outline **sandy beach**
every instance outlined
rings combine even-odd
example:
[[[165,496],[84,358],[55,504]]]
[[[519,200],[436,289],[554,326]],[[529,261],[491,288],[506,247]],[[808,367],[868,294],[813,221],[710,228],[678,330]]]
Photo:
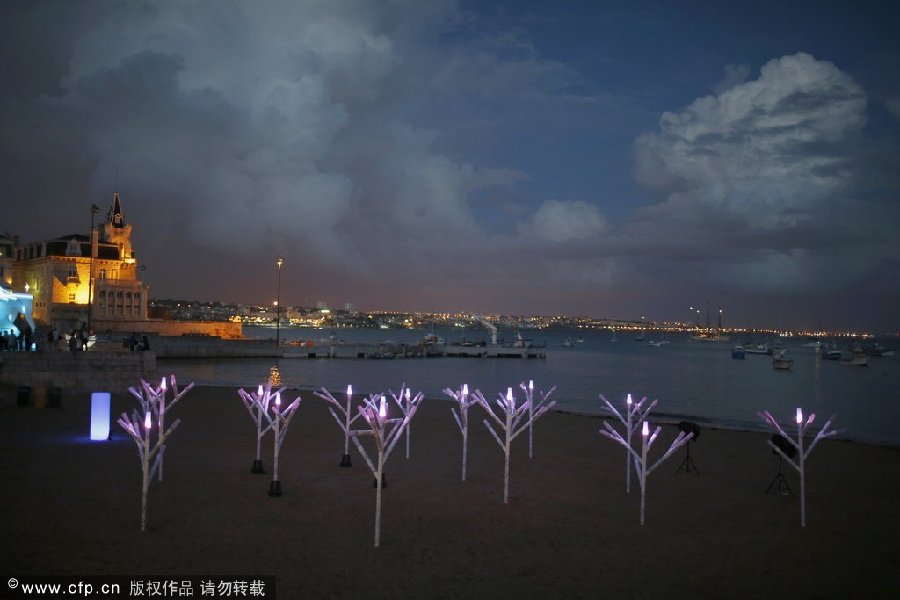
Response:
[[[535,457],[528,459],[526,435],[516,439],[511,457],[510,504],[503,505],[503,453],[481,423],[483,410],[472,408],[467,482],[460,482],[461,440],[447,400],[425,400],[413,422],[410,460],[399,445],[386,466],[381,548],[373,548],[375,494],[371,473],[352,445],[353,469],[340,468],[342,433],[328,413],[326,403],[306,391],[280,455],[283,497],[268,497],[269,476],[249,473],[255,450],[255,427],[234,388],[195,388],[169,414],[183,421],[168,443],[164,481],[152,483],[147,532],[140,533],[140,466],[134,444],[115,424],[110,442],[88,441],[89,392],[63,391],[63,409],[17,408],[14,389],[5,388],[0,397],[0,498],[0,558],[6,577],[57,574],[179,577],[276,575],[278,598],[823,598],[900,593],[900,517],[895,506],[900,485],[900,449],[822,440],[807,461],[807,528],[800,528],[798,476],[784,471],[796,497],[764,493],[779,466],[762,433],[704,430],[690,452],[701,474],[676,473],[685,453],[681,449],[648,477],[646,525],[639,525],[640,489],[634,482],[630,496],[624,492],[624,448],[599,435],[601,418],[552,412],[535,424]],[[662,454],[678,431],[667,425],[651,453],[651,461]],[[137,405],[127,392],[113,395],[114,416]],[[271,468],[272,438],[264,439],[263,462]]]

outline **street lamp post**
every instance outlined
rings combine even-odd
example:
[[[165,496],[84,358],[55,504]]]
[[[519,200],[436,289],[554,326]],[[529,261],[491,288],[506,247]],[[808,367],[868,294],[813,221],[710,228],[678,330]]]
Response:
[[[90,337],[92,312],[92,306],[93,278],[94,280],[93,268],[94,252],[93,247],[94,219],[95,215],[100,212],[100,208],[96,204],[92,204],[90,208],[91,218],[91,226],[89,232],[89,253],[90,257],[89,266],[89,280],[88,301],[87,324],[87,330],[86,335]]]
[[[280,256],[276,261],[277,267],[276,302],[275,300],[276,312],[276,347],[280,347],[280,280],[281,270],[285,260]]]

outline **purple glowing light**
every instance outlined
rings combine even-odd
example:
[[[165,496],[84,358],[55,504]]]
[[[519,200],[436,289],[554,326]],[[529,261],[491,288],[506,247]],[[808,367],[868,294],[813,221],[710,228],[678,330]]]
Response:
[[[802,408],[797,407],[796,412],[796,422],[799,426],[802,423],[803,419],[802,412]]]
[[[626,402],[629,407],[632,405],[633,401],[630,392],[627,396]]]
[[[110,401],[111,395],[107,392],[93,392],[91,395],[91,414],[90,439],[94,441],[101,441],[109,439],[110,433]]]
[[[529,391],[533,391],[534,387],[533,380],[529,380],[529,384],[528,385]]]
[[[642,435],[645,437],[649,435],[649,424],[647,421],[643,421],[642,426]]]
[[[507,394],[506,396],[507,402],[513,402],[513,396],[512,387],[508,387]]]
[[[348,384],[346,393],[348,397],[352,396],[352,385]]]
[[[160,387],[162,391],[166,391],[166,380],[164,376],[161,380],[161,382]]]
[[[463,384],[462,389],[462,393],[464,397],[468,395],[469,393],[468,386],[467,384]]]
[[[263,393],[263,387],[260,383],[260,385],[258,385],[257,393],[257,397],[260,398],[262,397]]]
[[[149,410],[145,413],[144,426],[145,430],[149,430],[151,427],[152,422],[151,421],[151,413]]]
[[[383,419],[386,418],[387,414],[386,397],[382,394],[380,400],[379,413],[379,417]]]

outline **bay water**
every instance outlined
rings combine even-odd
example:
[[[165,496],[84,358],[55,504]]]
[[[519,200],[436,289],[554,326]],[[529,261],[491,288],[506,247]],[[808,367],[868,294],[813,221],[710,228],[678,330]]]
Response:
[[[747,354],[744,360],[732,359],[730,348],[740,341],[720,342],[691,341],[687,335],[647,332],[646,338],[668,342],[655,348],[635,339],[635,333],[592,330],[547,329],[520,332],[535,343],[547,345],[546,359],[474,358],[336,359],[319,358],[245,359],[159,359],[159,371],[175,374],[180,383],[253,389],[276,369],[284,386],[300,389],[304,399],[314,397],[307,390],[325,387],[337,396],[351,383],[357,393],[398,392],[403,384],[431,399],[449,399],[442,390],[468,384],[470,390],[480,389],[490,402],[511,385],[521,398],[519,384],[533,379],[536,389],[545,391],[557,386],[551,397],[557,401],[556,409],[587,414],[606,414],[600,393],[622,411],[626,394],[659,402],[648,420],[693,421],[703,427],[769,430],[756,413],[767,408],[786,429],[793,424],[796,407],[818,415],[811,431],[816,432],[832,414],[841,439],[900,447],[900,356],[870,357],[868,367],[849,366],[840,361],[824,360],[820,351],[802,346],[803,339],[777,340],[795,361],[791,370],[773,370],[771,356]],[[348,329],[326,330],[286,327],[279,330],[281,341],[308,340],[315,346],[327,345],[331,336],[341,341],[379,343],[387,341],[414,344],[426,334],[434,333],[450,342],[490,340],[485,329],[439,328],[434,330],[400,329]],[[274,328],[244,327],[246,338],[275,338]],[[501,335],[511,342],[516,331],[502,330]],[[889,348],[896,340],[881,341]]]

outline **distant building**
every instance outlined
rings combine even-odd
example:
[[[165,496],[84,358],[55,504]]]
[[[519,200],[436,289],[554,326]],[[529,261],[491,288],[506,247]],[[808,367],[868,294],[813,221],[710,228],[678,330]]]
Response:
[[[132,227],[126,221],[120,197],[115,193],[105,222],[98,223],[90,233],[90,237],[75,233],[44,241],[24,244],[18,244],[16,239],[0,238],[0,251],[4,256],[0,263],[4,283],[12,291],[33,294],[33,317],[39,325],[54,325],[62,330],[78,329],[90,320],[117,321],[138,321],[147,319],[147,302],[148,288],[138,277],[138,264],[131,240]],[[12,261],[6,259],[6,254],[12,254]],[[93,298],[93,304],[89,306],[89,297]]]
[[[237,338],[243,337],[240,322],[191,321],[181,322],[148,317],[149,286],[138,278],[140,267],[131,241],[132,227],[126,220],[119,194],[115,193],[105,221],[96,225],[89,235],[71,234],[41,242],[20,244],[18,238],[8,234],[0,235],[0,285],[8,292],[33,296],[33,317],[38,326],[54,326],[63,332],[89,325],[94,333],[141,333],[168,336],[198,335]]]

